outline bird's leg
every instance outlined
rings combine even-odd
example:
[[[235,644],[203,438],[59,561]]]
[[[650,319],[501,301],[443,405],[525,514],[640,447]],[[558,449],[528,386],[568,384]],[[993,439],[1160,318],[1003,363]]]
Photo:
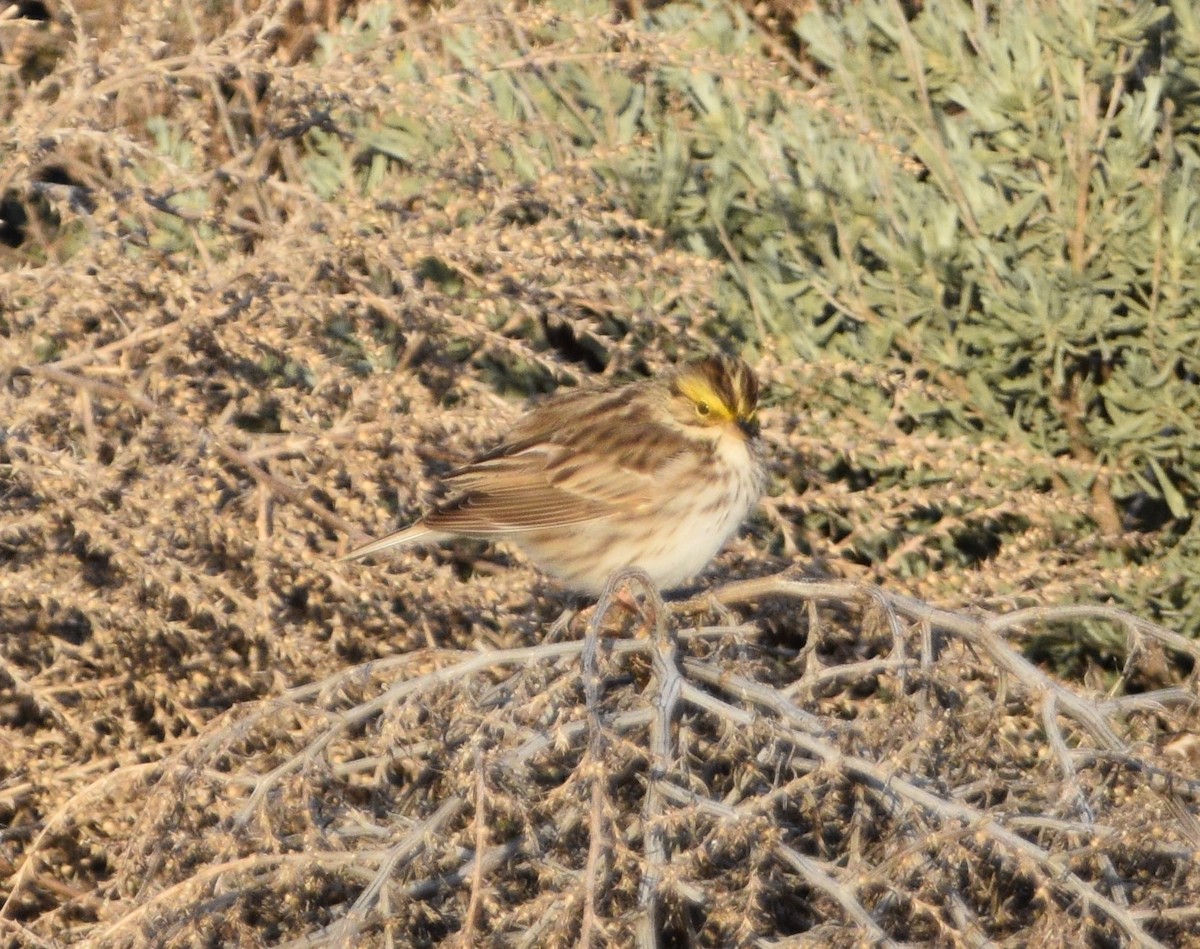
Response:
[[[551,643],[556,642],[561,635],[569,628],[570,624],[579,613],[578,606],[578,599],[573,596],[568,599],[567,603],[562,611],[549,628],[544,638],[544,642]]]
[[[594,622],[615,607],[629,611],[642,622],[642,635],[659,628],[665,621],[666,609],[660,594],[647,573],[640,568],[630,567],[615,571],[609,578],[597,604]],[[632,591],[636,585],[642,588],[643,599],[640,603]]]

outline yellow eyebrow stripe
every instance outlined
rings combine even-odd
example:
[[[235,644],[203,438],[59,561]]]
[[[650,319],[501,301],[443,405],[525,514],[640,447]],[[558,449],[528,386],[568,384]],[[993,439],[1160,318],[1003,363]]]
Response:
[[[678,390],[693,402],[706,402],[718,418],[727,421],[732,421],[735,417],[734,410],[730,408],[708,383],[702,379],[691,377],[684,377],[678,381]]]

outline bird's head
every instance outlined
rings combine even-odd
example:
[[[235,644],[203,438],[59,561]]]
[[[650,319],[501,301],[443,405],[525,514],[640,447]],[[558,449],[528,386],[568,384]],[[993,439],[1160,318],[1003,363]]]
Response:
[[[743,360],[735,357],[715,355],[687,363],[675,370],[668,387],[672,398],[672,413],[678,422],[692,429],[713,430],[736,430],[749,440],[758,436],[759,426],[756,413],[759,387],[755,374]]]

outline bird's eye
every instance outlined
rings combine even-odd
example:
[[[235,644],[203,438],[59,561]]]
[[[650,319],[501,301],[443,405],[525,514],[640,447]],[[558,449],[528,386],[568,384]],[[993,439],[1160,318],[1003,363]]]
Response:
[[[703,418],[709,416],[711,412],[711,408],[707,402],[699,401],[695,405],[697,415]]]

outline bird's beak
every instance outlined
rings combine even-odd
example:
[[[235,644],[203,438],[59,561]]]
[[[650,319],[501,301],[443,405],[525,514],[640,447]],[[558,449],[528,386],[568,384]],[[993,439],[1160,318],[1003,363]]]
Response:
[[[747,438],[757,438],[760,432],[760,424],[755,414],[747,418],[739,418],[736,422],[737,426]]]

